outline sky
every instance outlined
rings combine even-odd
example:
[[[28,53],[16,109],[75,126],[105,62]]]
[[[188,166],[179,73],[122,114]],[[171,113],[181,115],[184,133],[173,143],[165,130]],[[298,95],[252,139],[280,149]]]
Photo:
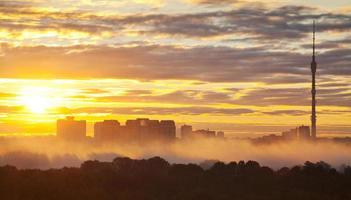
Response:
[[[0,0],[0,135],[24,134],[54,134],[56,119],[69,115],[88,120],[90,135],[92,123],[105,119],[117,119],[121,122],[139,117],[146,117],[154,119],[174,119],[178,125],[192,124],[197,128],[208,128],[225,131],[234,137],[241,137],[280,132],[303,124],[310,125],[310,72],[312,32],[312,21],[317,20],[317,121],[320,135],[351,134],[351,2],[344,0],[267,0],[263,1],[247,0],[64,0],[30,0],[6,1]]]

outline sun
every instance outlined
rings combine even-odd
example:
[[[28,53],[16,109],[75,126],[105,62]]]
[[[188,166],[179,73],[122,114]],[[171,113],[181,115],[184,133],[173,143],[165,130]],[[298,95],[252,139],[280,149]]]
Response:
[[[46,112],[50,108],[55,107],[53,99],[50,95],[50,90],[47,88],[33,87],[23,88],[19,97],[19,103],[24,106],[31,112],[37,114],[42,114]]]
[[[29,97],[25,97],[24,102],[25,105],[31,112],[36,113],[45,113],[45,112],[48,108],[52,107],[49,102],[49,99],[43,96],[27,96]]]

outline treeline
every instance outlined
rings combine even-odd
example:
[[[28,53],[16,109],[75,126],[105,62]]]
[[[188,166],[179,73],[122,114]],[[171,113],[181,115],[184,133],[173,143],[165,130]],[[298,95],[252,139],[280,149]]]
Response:
[[[134,160],[127,158],[116,158],[111,162],[85,161],[80,168],[69,168],[45,170],[20,170],[10,166],[0,167],[0,199],[9,200],[129,200],[231,200],[239,199],[244,200],[283,200],[335,200],[342,200],[351,199],[351,167],[345,167],[341,173],[326,163],[322,162],[315,163],[307,162],[302,166],[297,166],[290,168],[285,168],[275,171],[267,167],[260,166],[259,162],[251,161],[231,162],[227,164],[220,162],[215,163],[212,167],[206,170],[195,164],[171,164],[159,157],[155,157],[145,160]]]

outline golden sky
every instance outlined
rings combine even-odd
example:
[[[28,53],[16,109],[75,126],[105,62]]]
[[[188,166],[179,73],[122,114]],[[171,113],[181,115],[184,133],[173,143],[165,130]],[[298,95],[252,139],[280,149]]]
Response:
[[[55,120],[66,115],[74,115],[81,119],[87,119],[90,124],[101,119],[117,119],[123,122],[127,119],[141,117],[160,119],[174,119],[179,124],[185,123],[192,124],[199,128],[211,128],[236,133],[279,132],[287,128],[310,123],[310,94],[311,24],[313,19],[317,20],[318,106],[318,123],[321,127],[321,133],[351,133],[351,56],[351,2],[342,0],[332,1],[301,1],[279,0],[265,1],[243,0],[106,0],[66,0],[60,1],[30,0],[0,1],[0,133],[5,134],[49,134],[54,132]]]

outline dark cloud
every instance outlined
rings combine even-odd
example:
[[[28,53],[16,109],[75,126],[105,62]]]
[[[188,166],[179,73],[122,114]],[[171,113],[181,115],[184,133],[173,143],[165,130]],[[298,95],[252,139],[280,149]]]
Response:
[[[254,113],[254,111],[250,109],[242,108],[233,109],[227,108],[219,108],[195,106],[191,106],[189,107],[177,107],[173,108],[153,107],[138,107],[118,108],[100,107],[82,108],[72,109],[64,108],[61,110],[71,114],[82,113],[105,113],[112,114],[143,115],[200,115],[204,114],[215,115],[240,115],[245,114]]]
[[[278,116],[282,115],[297,116],[301,116],[310,114],[310,112],[299,110],[275,110],[277,111],[262,112],[262,113],[270,115],[280,115]]]
[[[160,15],[155,18],[151,16],[139,18],[139,21],[143,21],[152,28],[145,31],[141,30],[142,33],[158,33],[174,35],[181,35],[189,37],[208,37],[232,34],[249,34],[257,39],[279,40],[300,39],[308,36],[311,31],[311,25],[312,19],[318,20],[318,32],[331,31],[341,31],[348,32],[351,28],[351,15],[343,14],[325,13],[310,7],[298,6],[285,6],[275,9],[271,9],[264,7],[243,7],[229,11],[219,11],[195,14],[173,15]],[[138,20],[134,20],[134,23],[139,23]]]
[[[153,94],[151,90],[128,90],[125,94],[118,96],[106,96],[94,98],[98,101],[107,102],[151,102],[166,103],[189,104],[213,104],[223,102],[231,102],[231,97],[229,93],[213,92],[209,91],[191,90],[183,90],[175,91],[163,94]]]
[[[77,11],[75,12],[59,12],[47,11],[43,9],[39,9],[31,4],[30,2],[16,1],[5,1],[0,3],[0,15],[8,16],[8,18],[3,19],[0,21],[0,25],[2,29],[6,29],[10,32],[16,34],[21,31],[30,29],[31,30],[38,30],[42,31],[49,30],[62,31],[71,30],[89,33],[94,34],[101,34],[102,31],[113,31],[113,24],[109,24],[103,23],[104,18],[102,17],[100,18],[94,14]],[[117,24],[114,24],[114,27],[117,28]]]
[[[307,83],[311,80],[309,63],[311,59],[309,55],[300,54],[289,52],[271,52],[261,48],[240,49],[225,47],[206,47],[184,48],[169,46],[156,46],[119,47],[91,46],[57,47],[46,47],[42,46],[32,47],[19,47],[13,48],[3,45],[3,51],[4,55],[0,61],[0,65],[5,67],[0,72],[0,77],[39,78],[127,78],[143,80],[170,79],[180,79],[197,80],[211,82],[243,82],[247,81],[262,82],[273,84],[298,83]],[[150,101],[187,103],[220,102],[243,104],[268,105],[284,104],[295,105],[309,105],[310,88],[286,89],[276,89],[258,88],[235,102],[231,98],[232,93],[190,91],[177,91],[162,95],[154,94],[150,91],[144,90],[129,90],[125,96],[110,96],[106,95],[97,100],[120,101]],[[330,81],[335,81],[339,75],[346,77],[351,75],[350,60],[351,49],[328,51],[318,55],[318,101],[320,105],[334,105],[338,103],[349,107],[350,96],[347,90],[348,83],[343,82],[343,88],[326,90],[330,85]],[[102,93],[108,91],[96,90],[83,91],[83,93]],[[331,75],[335,75],[333,79],[327,78]]]
[[[341,93],[321,94],[317,102],[320,105],[326,105],[341,106],[350,107],[351,105],[350,101],[351,99],[351,92],[343,92],[345,93]]]
[[[342,114],[351,114],[351,110],[337,110],[323,109],[321,112],[324,114],[328,114],[332,115],[339,114],[337,115]]]
[[[99,102],[126,102],[149,103],[156,103],[190,104],[195,105],[199,104],[206,105],[215,105],[219,103],[223,103],[237,105],[257,105],[261,106],[282,105],[291,105],[306,106],[310,105],[310,88],[287,88],[279,89],[259,88],[245,93],[245,95],[237,99],[234,99],[235,94],[242,93],[241,89],[235,88],[228,88],[221,92],[189,90],[180,90],[162,94],[155,94],[150,90],[132,91],[119,96],[108,96],[96,97],[95,100]],[[317,99],[318,105],[336,105],[348,107],[351,99],[351,92],[346,88],[337,88],[339,89],[324,87],[319,87],[317,91]]]
[[[295,88],[273,89],[262,88],[260,89],[254,90],[248,93],[244,96],[239,99],[231,102],[235,104],[246,105],[259,105],[263,106],[280,105],[290,105],[307,106],[311,104],[310,95],[310,88]],[[317,104],[321,106],[343,106],[348,107],[350,106],[351,94],[348,90],[343,88],[335,89],[317,88]]]
[[[13,4],[8,2],[0,4],[0,14],[11,16],[16,16],[16,18],[3,19],[0,23],[1,26],[10,30],[37,29],[72,30],[84,32],[92,34],[101,34],[101,32],[106,31],[117,34],[126,29],[143,34],[165,34],[173,36],[196,37],[206,37],[221,36],[231,34],[242,34],[249,35],[262,41],[262,39],[269,40],[294,40],[303,38],[311,32],[311,23],[312,19],[318,19],[318,32],[330,31],[347,32],[351,30],[351,15],[325,12],[314,8],[301,6],[287,6],[276,8],[268,8],[264,6],[240,7],[232,10],[226,11],[202,12],[194,14],[153,14],[145,15],[137,14],[125,16],[113,15],[102,16],[87,12],[60,12],[42,11],[24,4]],[[199,3],[206,4],[217,4],[238,2],[231,0],[212,1],[204,0],[200,0]]]
[[[321,74],[325,74],[344,75],[351,75],[350,70],[350,65],[351,57],[349,56],[351,52],[351,49],[344,48],[342,49],[337,49],[328,51],[322,54],[320,54],[319,58],[319,62],[323,67],[319,69]]]
[[[255,90],[254,90],[248,93],[244,96],[235,102],[239,103],[237,104],[256,105],[266,106],[275,105],[309,105],[309,98],[310,94],[308,89],[304,88],[295,88],[273,89],[268,89],[263,88]]]
[[[333,83],[322,83],[318,85],[324,88],[328,88],[332,87],[341,88],[339,87],[343,88],[348,87],[346,88],[351,88],[351,83],[339,82],[337,82]]]
[[[310,72],[309,66],[310,56],[291,52],[272,52],[263,48],[254,48],[240,49],[225,47],[205,47],[183,48],[168,46],[155,46],[120,47],[90,46],[56,47],[46,47],[42,46],[32,47],[2,48],[4,55],[0,61],[0,65],[5,66],[0,73],[0,77],[42,78],[129,78],[143,80],[168,79],[182,79],[199,80],[212,82],[217,81],[221,82],[254,81],[281,83],[296,82],[308,81]],[[351,48],[337,51],[328,51],[318,56],[318,75],[351,75],[350,65],[351,61],[350,56]]]
[[[240,0],[193,0],[190,2],[198,4],[217,5],[230,4],[236,3],[240,3],[244,1]]]
[[[298,83],[305,83],[310,82],[310,76],[306,74],[307,75],[296,75],[282,74],[278,74],[280,75],[270,77],[266,77],[262,78],[262,81],[266,83],[273,84],[281,84]]]

